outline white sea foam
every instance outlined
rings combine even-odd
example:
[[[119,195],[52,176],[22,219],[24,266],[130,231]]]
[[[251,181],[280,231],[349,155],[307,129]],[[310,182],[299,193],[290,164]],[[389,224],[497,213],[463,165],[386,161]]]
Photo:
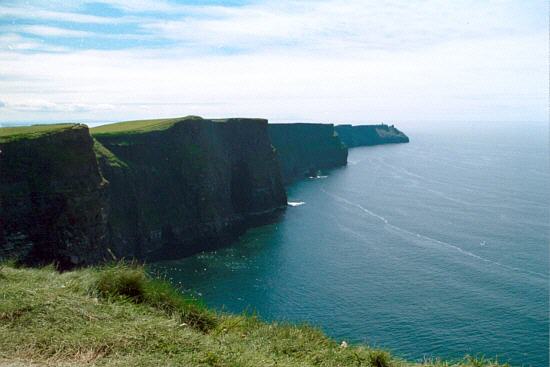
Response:
[[[290,206],[295,207],[300,206],[305,204],[306,203],[302,201],[296,202],[290,202],[290,200],[287,204]]]

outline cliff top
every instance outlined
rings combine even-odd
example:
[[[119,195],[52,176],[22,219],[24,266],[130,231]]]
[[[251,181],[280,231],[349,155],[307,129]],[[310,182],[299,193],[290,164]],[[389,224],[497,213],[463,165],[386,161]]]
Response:
[[[279,127],[286,127],[290,126],[299,127],[306,127],[317,128],[320,126],[329,128],[333,128],[335,124],[329,123],[318,123],[298,122],[293,122],[291,123],[274,123],[270,124],[270,126]]]
[[[205,120],[206,121],[211,121],[221,123],[225,123],[237,120],[258,121],[261,119],[243,119],[239,118],[217,119],[204,119],[199,116],[187,116],[181,117],[163,119],[139,120],[126,121],[100,126],[94,128],[90,130],[93,135],[105,135],[125,133],[134,134],[146,133],[146,132],[166,130],[180,122],[197,121]]]
[[[380,123],[378,124],[339,124],[334,126],[337,128],[355,128],[360,127],[379,128],[388,128],[391,126],[389,125],[384,123]],[[392,127],[394,126],[392,125],[391,125]]]
[[[166,282],[147,275],[142,267],[122,265],[83,269],[59,274],[50,267],[39,269],[18,269],[8,264],[0,264],[0,281],[2,285],[2,301],[0,307],[0,366],[39,366],[48,365],[81,366],[99,365],[106,366],[263,366],[267,365],[304,366],[436,367],[492,367],[503,366],[484,358],[470,358],[452,363],[437,360],[420,363],[409,363],[381,350],[359,345],[349,345],[331,340],[319,330],[303,325],[297,326],[286,323],[266,323],[253,316],[223,314],[208,309],[198,301],[186,296]]]
[[[35,139],[50,134],[72,129],[85,127],[85,125],[73,123],[67,123],[65,124],[49,124],[14,127],[8,127],[0,128],[0,143],[4,143],[14,141],[25,139]]]
[[[96,127],[91,129],[92,135],[115,134],[120,133],[143,133],[153,131],[165,130],[180,122],[194,120],[202,120],[202,118],[198,116],[186,116],[184,117],[171,118],[163,119],[137,120],[125,121]]]

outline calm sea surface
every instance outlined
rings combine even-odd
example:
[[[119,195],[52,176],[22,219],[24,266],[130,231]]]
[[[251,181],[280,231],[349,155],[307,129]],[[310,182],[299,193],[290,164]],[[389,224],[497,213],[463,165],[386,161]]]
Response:
[[[255,311],[266,320],[304,321],[318,326],[335,339],[387,348],[395,354],[411,359],[433,356],[458,359],[466,354],[479,353],[518,365],[548,366],[549,330],[549,279],[550,187],[548,128],[543,124],[463,124],[403,127],[412,140],[410,144],[356,148],[350,150],[348,166],[328,172],[326,177],[301,181],[289,187],[289,201],[304,204],[290,207],[277,223],[249,230],[235,245],[219,251],[155,265],[166,271],[168,276],[205,300],[208,305],[233,312]]]

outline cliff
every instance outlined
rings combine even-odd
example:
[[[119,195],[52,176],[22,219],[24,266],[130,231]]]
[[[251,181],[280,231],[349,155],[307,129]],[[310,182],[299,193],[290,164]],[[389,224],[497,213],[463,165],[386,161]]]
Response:
[[[108,197],[111,208],[108,223],[110,245],[117,256],[132,257],[149,260],[186,256],[199,251],[212,249],[241,233],[248,227],[286,206],[286,194],[283,187],[278,162],[269,140],[266,120],[246,119],[208,120],[192,116],[187,118],[127,122],[99,127],[91,130],[96,142],[96,150],[102,173],[109,182]]]
[[[45,264],[55,262],[63,269],[102,262],[113,257],[147,260],[179,257],[220,246],[253,225],[270,217],[286,206],[286,197],[277,158],[268,136],[266,120],[252,119],[204,120],[200,116],[174,119],[124,122],[93,129],[93,139],[86,126],[75,124],[38,126],[0,129],[0,259],[12,258],[29,265]]]
[[[361,125],[357,126],[347,125],[337,125],[335,129],[341,139],[348,147],[367,146],[383,144],[402,143],[408,143],[409,139],[405,134],[393,126],[389,126],[384,124],[378,125]]]
[[[16,258],[25,263],[33,265],[57,262],[61,268],[97,263],[105,257],[106,219],[105,181],[100,174],[95,156],[92,149],[93,143],[86,126],[75,124],[66,124],[0,129],[0,258]]]
[[[269,135],[278,155],[282,171],[283,180],[287,183],[303,178],[316,173],[317,171],[336,167],[346,165],[348,152],[336,133],[332,124],[291,123],[293,124],[268,124]]]

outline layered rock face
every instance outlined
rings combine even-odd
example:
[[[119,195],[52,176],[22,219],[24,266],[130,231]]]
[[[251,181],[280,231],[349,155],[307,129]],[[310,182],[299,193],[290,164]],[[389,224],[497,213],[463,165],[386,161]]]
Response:
[[[356,126],[348,125],[337,125],[335,129],[341,139],[348,147],[367,146],[383,144],[402,143],[408,143],[409,139],[405,134],[393,126],[389,126],[384,124],[378,125],[360,125]]]
[[[31,265],[45,264],[56,262],[60,268],[68,268],[79,265],[86,265],[102,261],[106,255],[106,230],[107,204],[105,194],[106,182],[102,177],[92,148],[93,142],[85,125],[63,125],[46,132],[36,132],[39,128],[18,128],[15,134],[8,137],[0,137],[0,258],[12,258]]]
[[[195,116],[161,123],[159,129],[115,132],[99,129],[93,132],[95,138],[102,145],[96,148],[103,176],[109,181],[108,195],[111,208],[108,223],[110,245],[118,257],[133,257],[149,260],[185,256],[204,250],[212,249],[241,233],[257,220],[265,218],[286,206],[286,195],[282,182],[278,160],[269,140],[266,120],[250,119],[206,120]]]
[[[287,205],[278,159],[268,137],[266,120],[250,119],[204,120],[198,116],[178,119],[142,121],[109,125],[96,129],[93,139],[85,125],[37,126],[13,129],[0,129],[0,259],[12,258],[31,266],[55,262],[62,269],[98,263],[115,258],[134,258],[145,260],[180,257],[221,246],[249,227],[269,218]]]
[[[335,132],[334,125],[330,124],[291,123],[293,124],[269,124],[269,135],[279,157],[284,181],[287,183],[310,176],[320,170],[346,165],[348,152],[347,149]]]
[[[93,264],[114,258],[134,258],[145,260],[182,257],[221,246],[251,226],[270,218],[286,206],[287,200],[283,184],[315,174],[320,170],[346,165],[348,152],[340,137],[350,146],[408,142],[408,138],[396,128],[385,125],[365,126],[335,126],[328,124],[267,124],[267,120],[257,119],[208,120],[191,116],[186,118],[124,122],[92,129],[93,139],[86,126],[74,124],[6,129],[0,129],[0,259],[13,258],[30,265],[55,262],[62,268]]]

